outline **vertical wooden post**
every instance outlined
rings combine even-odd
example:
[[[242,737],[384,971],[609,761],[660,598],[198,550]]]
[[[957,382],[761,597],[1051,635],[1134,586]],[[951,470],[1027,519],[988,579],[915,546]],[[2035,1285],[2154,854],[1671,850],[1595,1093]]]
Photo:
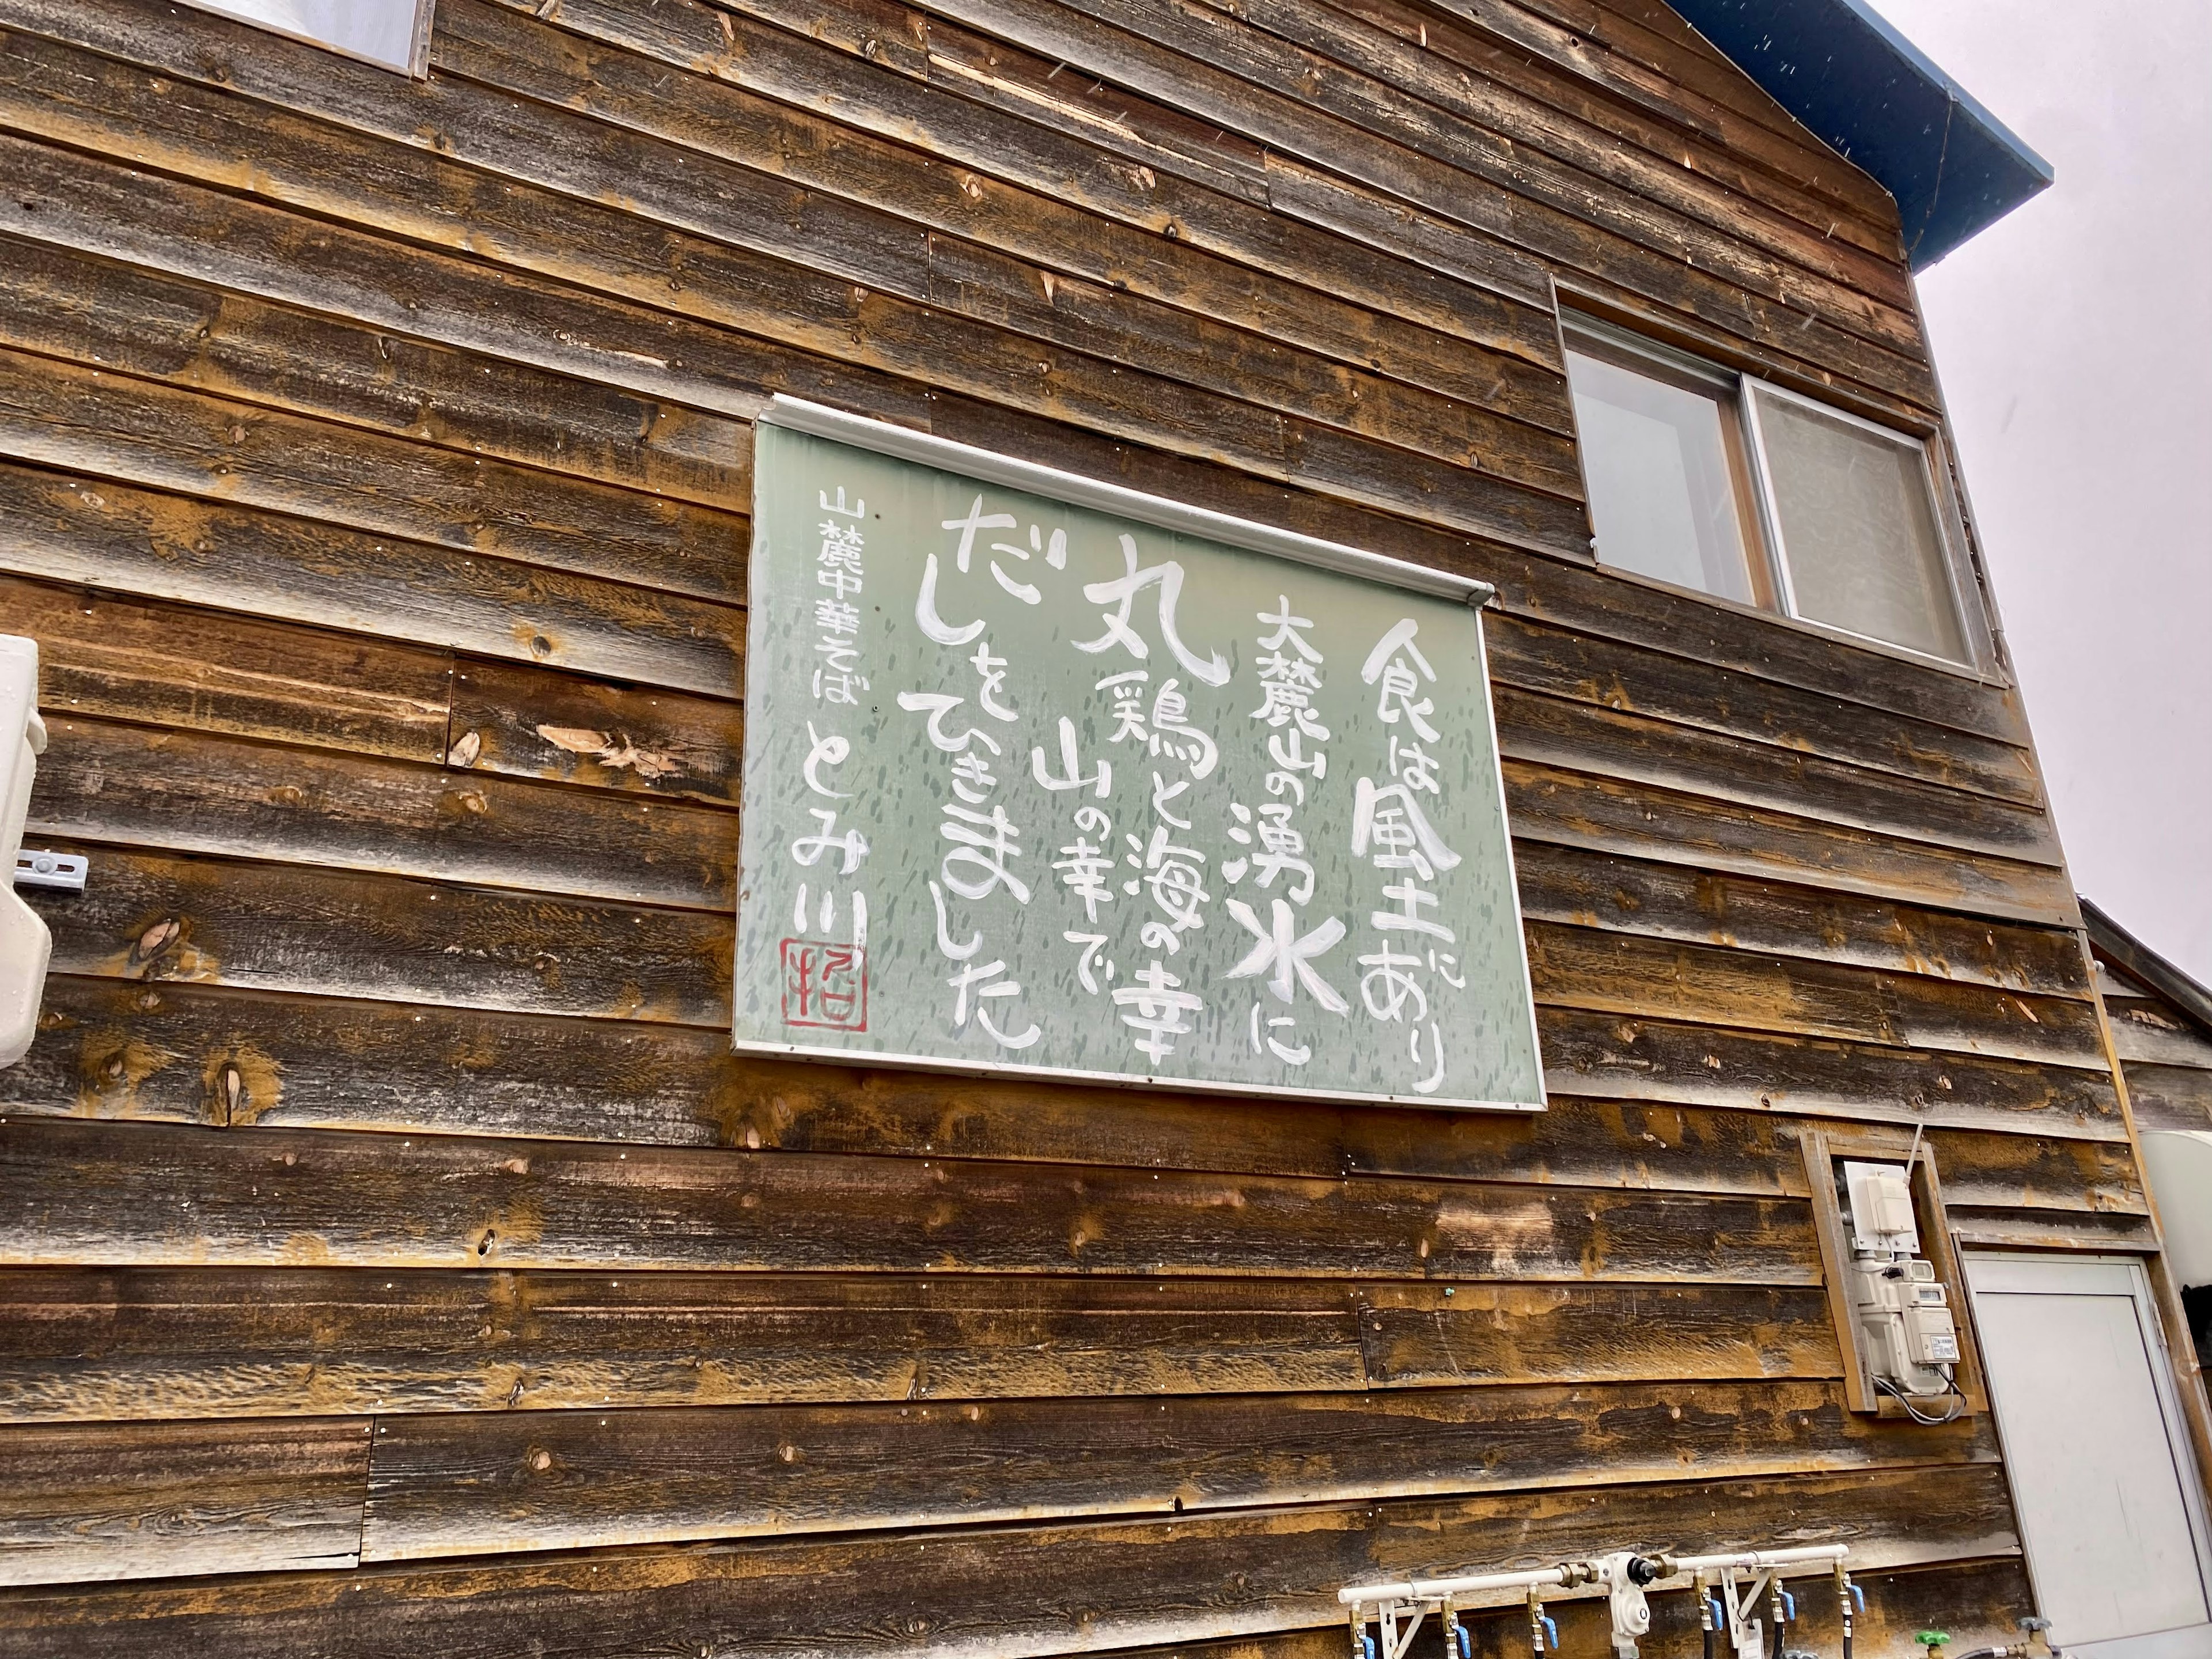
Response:
[[[2087,928],[2076,929],[2076,936],[2089,976],[2100,1036],[2159,1252],[2145,1262],[2166,1334],[2166,1345],[2202,1481],[2208,1494],[2212,1494],[2212,1409],[2183,1303],[2166,1264],[2157,1200],[2151,1189],[2124,1072],[2118,1053],[2108,1011],[2104,1001]]]

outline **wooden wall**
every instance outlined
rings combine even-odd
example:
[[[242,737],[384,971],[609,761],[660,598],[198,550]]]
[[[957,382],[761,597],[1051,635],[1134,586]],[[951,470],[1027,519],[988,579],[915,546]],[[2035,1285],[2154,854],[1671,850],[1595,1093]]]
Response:
[[[2212,1031],[2120,963],[2099,951],[2094,965],[2112,1024],[2114,1044],[2131,1099],[2135,1121],[2140,1130],[2212,1131]]]
[[[2148,1230],[2056,837],[2014,695],[1592,568],[1553,311],[1554,284],[1734,362],[1914,428],[1939,416],[1891,202],[1801,131],[1656,0],[444,0],[421,84],[157,0],[0,0],[0,627],[40,637],[50,726],[33,841],[91,854],[89,890],[40,899],[57,945],[41,1040],[0,1082],[1,1649],[4,1654],[1050,1654],[1111,1647],[1286,1659],[1341,1652],[1334,1589],[1356,1577],[1604,1548],[1845,1539],[1873,1577],[1863,1653],[1903,1652],[1919,1626],[2004,1632],[2027,1596],[1991,1429],[1874,1425],[1845,1413],[1796,1137],[1810,1120],[1923,1123],[1967,1237],[2142,1247]],[[750,418],[779,390],[1495,581],[1495,684],[1553,1109],[1538,1121],[1078,1090],[738,1060],[726,1053]],[[1662,1597],[1655,1655],[1695,1644],[1681,1596]]]

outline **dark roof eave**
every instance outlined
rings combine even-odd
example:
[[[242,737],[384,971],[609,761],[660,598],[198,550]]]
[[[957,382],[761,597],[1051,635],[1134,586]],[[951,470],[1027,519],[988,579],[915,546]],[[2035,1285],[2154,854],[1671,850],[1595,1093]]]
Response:
[[[2136,938],[2087,897],[2079,901],[2091,942],[2096,951],[2158,993],[2212,1033],[2212,991]]]
[[[1898,202],[1907,255],[1913,269],[1923,269],[2045,188],[2054,179],[2051,166],[1863,0],[1669,0],[1677,11],[1820,140],[1879,181]]]

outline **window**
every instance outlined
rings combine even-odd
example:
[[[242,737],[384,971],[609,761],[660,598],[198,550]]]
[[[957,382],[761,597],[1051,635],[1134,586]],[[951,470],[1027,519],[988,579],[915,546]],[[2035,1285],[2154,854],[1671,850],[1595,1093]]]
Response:
[[[203,9],[258,25],[406,73],[419,73],[427,44],[431,0],[190,0]]]
[[[1600,562],[1960,665],[1973,662],[1943,504],[1925,441],[1582,319],[1567,320],[1567,366]]]

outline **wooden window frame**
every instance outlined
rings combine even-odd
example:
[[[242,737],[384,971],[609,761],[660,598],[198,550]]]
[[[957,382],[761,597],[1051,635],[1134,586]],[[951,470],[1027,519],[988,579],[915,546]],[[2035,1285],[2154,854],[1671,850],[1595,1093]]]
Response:
[[[1989,1410],[1984,1370],[1972,1327],[1967,1288],[1956,1243],[1952,1234],[1933,1151],[1923,1139],[1886,1126],[1808,1127],[1801,1133],[1800,1145],[1809,1185],[1827,1303],[1844,1361],[1846,1398],[1850,1410],[1887,1419],[1910,1420],[1902,1403],[1875,1389],[1848,1284],[1853,1257],[1836,1180],[1838,1164],[1847,1159],[1905,1163],[1923,1250],[1947,1291],[1961,1352],[1954,1378],[1963,1401],[1960,1418],[1984,1413]]]

